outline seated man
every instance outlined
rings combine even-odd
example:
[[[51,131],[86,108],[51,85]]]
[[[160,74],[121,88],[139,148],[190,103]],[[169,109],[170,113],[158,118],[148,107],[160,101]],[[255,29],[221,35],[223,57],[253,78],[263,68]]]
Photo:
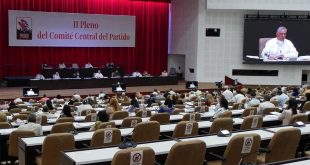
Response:
[[[73,74],[73,78],[80,78],[79,72],[77,70],[77,72]]]
[[[44,80],[46,78],[41,74],[37,74],[34,79],[39,80]]]
[[[27,118],[28,123],[26,124],[21,125],[16,129],[21,130],[27,130],[34,131],[36,136],[42,136],[43,134],[42,126],[41,125],[36,123],[36,121],[37,117],[35,113],[32,113],[28,115],[28,120]]]
[[[132,73],[132,76],[135,77],[142,77],[142,74],[138,71],[136,71]]]
[[[32,88],[28,91],[27,92],[27,96],[32,96],[37,95],[33,90]]]
[[[161,76],[166,77],[168,76],[168,74],[166,70],[164,70],[161,74]]]
[[[89,62],[86,64],[85,63],[85,68],[93,68],[92,64]]]
[[[115,70],[115,71],[111,73],[111,77],[120,77],[120,74],[118,70]]]
[[[118,82],[118,86],[116,87],[116,91],[121,92],[119,91],[124,91],[120,84]]]
[[[66,67],[67,66],[63,63],[60,63],[58,66],[59,69],[65,69]]]
[[[189,86],[190,89],[195,89],[196,87],[194,83],[192,82]]]
[[[146,77],[152,76],[145,70],[142,75]]]
[[[99,69],[97,73],[94,73],[94,78],[99,79],[100,78],[104,78],[104,77],[101,72]]]
[[[60,79],[61,79],[59,73],[57,71],[54,75],[53,73],[53,79],[57,80]]]

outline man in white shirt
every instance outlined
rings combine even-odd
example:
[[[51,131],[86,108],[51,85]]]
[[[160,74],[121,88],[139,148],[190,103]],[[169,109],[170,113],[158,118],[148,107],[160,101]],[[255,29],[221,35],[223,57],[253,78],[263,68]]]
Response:
[[[94,74],[94,78],[100,79],[98,78],[104,78],[104,77],[99,69],[98,72]]]
[[[83,104],[77,107],[77,111],[80,116],[81,114],[81,112],[85,110],[88,110],[93,109],[91,105],[90,104],[89,105],[87,101],[83,101]]]
[[[59,69],[65,69],[66,67],[67,66],[63,63],[60,63],[58,66]]]
[[[142,77],[142,74],[138,71],[136,71],[132,73],[132,76],[135,77]]]
[[[41,74],[37,74],[35,78],[34,79],[40,80],[44,80],[46,78]]]
[[[91,65],[89,61],[86,65],[85,63],[85,68],[93,68],[92,63]]]
[[[245,108],[257,107],[260,103],[260,102],[256,97],[256,91],[250,91],[252,92],[248,95],[249,99],[247,101],[245,105]]]
[[[224,86],[225,91],[221,94],[225,97],[225,98],[228,102],[229,101],[233,98],[233,93],[229,90],[228,86]]]
[[[266,43],[265,47],[262,52],[262,55],[261,55],[264,59],[265,60],[288,60],[291,58],[296,58],[297,60],[298,54],[298,53],[292,42],[290,40],[286,39],[287,29],[283,26],[282,26],[278,28],[276,34],[276,38],[274,38],[270,40]]]
[[[57,80],[60,79],[61,79],[59,73],[57,71],[54,75],[53,73],[53,79]]]
[[[164,70],[161,74],[161,76],[166,77],[168,76],[168,74],[166,70]]]
[[[241,91],[239,90],[235,91],[238,93],[231,99],[233,101],[231,102],[237,103],[241,103],[242,101],[245,97]]]
[[[42,126],[41,125],[36,123],[36,114],[33,113],[29,114],[27,121],[29,122],[26,124],[21,125],[16,129],[21,130],[27,130],[34,131],[36,136],[40,136],[44,134],[43,133]]]
[[[264,110],[264,109],[269,108],[275,108],[275,105],[274,104],[270,102],[271,97],[269,95],[265,95],[264,98],[264,102],[259,104],[258,109],[257,107],[257,112],[258,114],[262,114]]]

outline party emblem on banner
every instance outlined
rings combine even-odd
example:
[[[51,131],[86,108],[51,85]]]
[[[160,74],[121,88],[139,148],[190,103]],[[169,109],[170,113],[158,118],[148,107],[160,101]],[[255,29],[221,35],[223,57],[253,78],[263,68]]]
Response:
[[[32,18],[30,17],[17,17],[16,20],[16,28],[17,32],[16,34],[17,36],[15,37],[19,40],[32,40]]]

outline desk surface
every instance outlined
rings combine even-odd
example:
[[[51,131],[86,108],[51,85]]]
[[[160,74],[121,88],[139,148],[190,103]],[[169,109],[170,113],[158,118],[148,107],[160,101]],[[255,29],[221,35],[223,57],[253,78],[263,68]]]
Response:
[[[299,127],[287,126],[279,127],[266,129],[273,132],[276,132],[281,129],[286,128],[297,128],[301,130],[301,134],[303,135],[308,134],[310,134],[310,124],[306,124],[305,127]]]

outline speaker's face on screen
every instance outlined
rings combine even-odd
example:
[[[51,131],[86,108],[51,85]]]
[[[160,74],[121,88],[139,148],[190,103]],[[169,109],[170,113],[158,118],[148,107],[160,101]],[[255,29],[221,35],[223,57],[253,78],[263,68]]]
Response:
[[[285,30],[281,30],[277,32],[276,35],[278,40],[283,41],[284,41],[285,37],[286,39],[287,31]]]

